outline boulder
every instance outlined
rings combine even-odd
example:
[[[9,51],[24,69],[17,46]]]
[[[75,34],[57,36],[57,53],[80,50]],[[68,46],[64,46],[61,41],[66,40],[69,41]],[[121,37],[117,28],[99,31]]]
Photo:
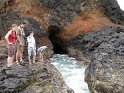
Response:
[[[120,26],[107,26],[90,33],[89,34],[81,35],[71,40],[69,44],[70,47],[68,48],[79,49],[77,50],[82,51],[82,54],[84,54],[86,58],[90,59],[92,61],[90,65],[88,67],[85,72],[85,80],[88,84],[89,90],[90,88],[91,93],[123,93],[124,89],[124,69],[123,71],[124,67],[124,46],[124,27]]]

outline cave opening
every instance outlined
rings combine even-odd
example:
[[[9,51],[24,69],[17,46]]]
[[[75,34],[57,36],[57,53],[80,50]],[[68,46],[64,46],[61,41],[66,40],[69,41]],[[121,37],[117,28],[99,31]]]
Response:
[[[50,40],[51,41],[53,46],[53,50],[55,54],[67,54],[67,51],[66,51],[61,39],[60,39],[58,35],[60,32],[61,31],[62,31],[60,27],[56,26],[50,26],[48,29],[48,36]]]

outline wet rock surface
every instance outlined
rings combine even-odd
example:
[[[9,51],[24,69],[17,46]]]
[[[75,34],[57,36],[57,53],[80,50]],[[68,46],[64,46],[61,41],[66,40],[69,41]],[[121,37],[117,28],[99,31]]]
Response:
[[[71,48],[81,50],[84,55],[92,61],[88,68],[86,69],[85,74],[85,80],[88,84],[91,93],[123,93],[124,89],[124,68],[124,52],[123,54],[124,46],[124,27],[118,26],[108,26],[103,28],[102,28],[95,31],[84,36],[84,35],[79,36],[74,39],[69,43],[70,47]]]

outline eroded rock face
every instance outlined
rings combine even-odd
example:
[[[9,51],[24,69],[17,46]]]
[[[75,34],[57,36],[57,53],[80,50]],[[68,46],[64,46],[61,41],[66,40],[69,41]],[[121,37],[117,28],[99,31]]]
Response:
[[[109,20],[111,19],[114,23],[122,24],[123,26],[123,14],[118,5],[116,1],[116,0],[109,1],[109,0],[85,0],[26,0],[28,1],[22,0],[1,0],[0,2],[1,6],[0,11],[1,15],[0,17],[2,24],[0,24],[1,31],[0,32],[4,32],[4,34],[8,31],[9,26],[14,22],[9,19],[6,19],[6,21],[8,20],[9,25],[6,27],[6,24],[7,23],[3,23],[5,16],[9,16],[10,11],[13,15],[12,20],[16,19],[16,23],[21,20],[25,19],[30,20],[28,19],[33,20],[31,23],[32,24],[33,23],[35,25],[31,25],[31,27],[37,30],[37,32],[36,30],[37,35],[42,34],[42,32],[46,34],[47,29],[51,26],[56,26],[62,28],[61,32],[58,35],[59,39],[60,39],[65,42],[85,32],[94,31],[92,30],[97,29],[107,25],[111,24],[113,23]],[[40,23],[40,27],[38,26]],[[38,22],[39,24],[35,23]],[[4,17],[2,16],[3,14],[4,16]],[[6,32],[6,28],[7,28],[7,30]],[[18,16],[18,20],[17,19]]]
[[[92,61],[88,68],[86,69],[85,74],[85,80],[88,84],[91,93],[123,93],[124,89],[124,68],[124,47],[124,28],[120,26],[108,26],[97,30],[84,36],[83,35],[79,36],[71,41],[70,44],[70,48],[77,49],[80,51],[82,51],[83,54]]]

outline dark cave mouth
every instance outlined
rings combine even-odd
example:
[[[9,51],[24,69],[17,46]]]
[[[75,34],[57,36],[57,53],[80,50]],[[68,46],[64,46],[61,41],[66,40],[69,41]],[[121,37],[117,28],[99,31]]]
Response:
[[[48,29],[49,38],[53,46],[53,50],[55,54],[67,54],[67,51],[64,46],[61,39],[58,37],[58,35],[61,30],[58,26],[50,26]]]

